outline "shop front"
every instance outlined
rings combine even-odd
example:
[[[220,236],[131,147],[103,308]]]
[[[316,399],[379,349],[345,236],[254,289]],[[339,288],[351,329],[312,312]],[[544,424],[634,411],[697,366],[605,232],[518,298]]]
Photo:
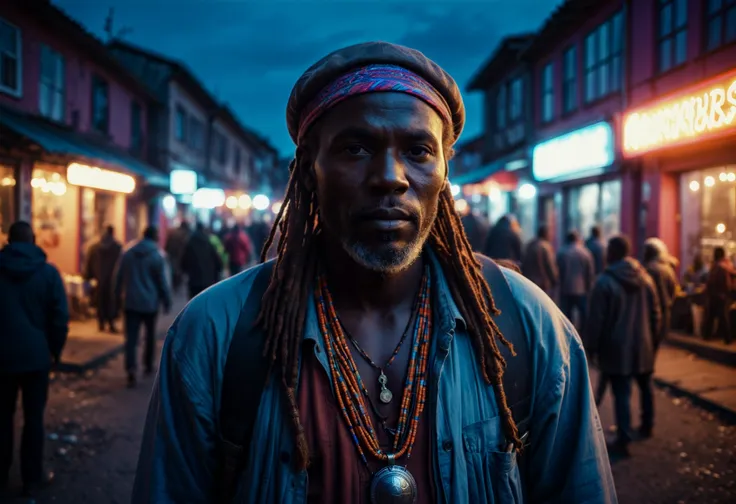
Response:
[[[567,232],[575,230],[585,238],[593,226],[600,226],[604,239],[628,230],[622,219],[622,203],[624,178],[622,178],[616,156],[614,128],[609,121],[600,121],[584,127],[544,141],[534,146],[532,154],[532,171],[534,179],[538,184],[536,201],[540,221],[546,224],[556,245],[562,244]]]
[[[714,247],[724,247],[729,258],[736,259],[736,68],[732,71],[657,100],[651,104],[626,112],[623,123],[622,151],[627,161],[642,171],[640,239],[656,236],[665,241],[671,253],[680,259],[681,273],[692,263],[695,256],[699,254],[708,262],[712,259]]]

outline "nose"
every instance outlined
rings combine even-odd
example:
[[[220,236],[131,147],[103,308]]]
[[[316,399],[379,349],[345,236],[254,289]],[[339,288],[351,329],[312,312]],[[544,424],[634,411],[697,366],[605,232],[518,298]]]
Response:
[[[409,182],[406,176],[406,165],[399,152],[394,149],[387,149],[383,156],[377,156],[371,172],[370,181],[370,188],[377,193],[384,194],[403,194],[409,189]]]

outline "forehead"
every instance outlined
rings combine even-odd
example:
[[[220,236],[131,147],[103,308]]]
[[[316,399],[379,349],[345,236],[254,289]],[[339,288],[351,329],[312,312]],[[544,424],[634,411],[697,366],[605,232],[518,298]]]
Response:
[[[324,139],[328,140],[348,130],[359,128],[377,135],[386,134],[420,134],[433,137],[440,143],[443,136],[444,124],[439,114],[429,105],[419,98],[404,93],[392,92],[370,93],[351,97],[339,103],[327,112],[320,122],[320,136]]]

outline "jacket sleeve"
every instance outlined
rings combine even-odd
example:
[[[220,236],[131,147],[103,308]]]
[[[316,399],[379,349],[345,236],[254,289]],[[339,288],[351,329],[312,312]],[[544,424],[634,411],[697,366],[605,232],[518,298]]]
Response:
[[[128,258],[127,252],[122,254],[121,254],[116,264],[114,276],[114,280],[113,293],[115,302],[117,303],[121,300],[123,288],[124,286],[125,270],[127,266],[127,256]],[[122,307],[117,306],[118,309]]]
[[[655,348],[659,346],[664,335],[661,330],[662,328],[662,312],[658,292],[653,280],[649,277],[646,284],[647,286],[647,301],[650,315],[651,329],[654,341]]]
[[[600,278],[594,285],[588,301],[588,314],[582,334],[582,338],[586,352],[591,359],[597,356],[601,338],[605,336],[608,323],[607,309],[610,304],[604,278]]]
[[[544,250],[544,265],[548,275],[552,282],[552,286],[556,286],[559,280],[559,274],[556,263],[553,250],[550,246],[545,246],[543,250]]]
[[[157,262],[155,270],[155,281],[160,299],[163,303],[165,307],[169,308],[172,304],[171,293],[166,271],[166,262],[162,255],[157,258]]]
[[[60,356],[68,336],[69,314],[66,292],[64,286],[62,278],[57,269],[49,265],[50,285],[50,293],[48,310],[47,335],[47,340],[51,354],[57,360]]]
[[[204,313],[193,310],[191,304],[177,318],[167,334],[162,352],[159,370],[150,399],[131,500],[131,504],[169,504],[182,503],[203,504],[211,502],[216,461],[214,441],[217,435],[214,413],[216,408],[213,390],[215,386],[211,342],[215,339],[214,328]]]
[[[538,313],[549,320],[539,324],[542,334],[541,349],[537,350],[535,373],[536,390],[533,402],[531,424],[527,478],[528,502],[535,504],[568,504],[575,503],[598,504],[616,504],[617,498],[601,423],[592,395],[585,353],[574,327],[558,310],[552,308],[550,313]]]

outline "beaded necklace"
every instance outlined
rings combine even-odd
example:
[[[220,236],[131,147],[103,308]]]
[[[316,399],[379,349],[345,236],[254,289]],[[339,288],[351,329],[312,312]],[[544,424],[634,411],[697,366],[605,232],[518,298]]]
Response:
[[[402,400],[398,425],[391,453],[381,450],[364,398],[369,398],[368,394],[351,353],[346,335],[338,319],[324,275],[320,275],[317,289],[318,305],[317,311],[320,328],[324,337],[336,397],[343,416],[361,459],[368,466],[366,454],[376,459],[393,465],[394,460],[404,456],[410,457],[415,440],[420,416],[424,408],[426,398],[427,368],[429,341],[431,329],[430,274],[427,266],[424,273],[418,299],[419,306],[413,333],[413,341]]]

